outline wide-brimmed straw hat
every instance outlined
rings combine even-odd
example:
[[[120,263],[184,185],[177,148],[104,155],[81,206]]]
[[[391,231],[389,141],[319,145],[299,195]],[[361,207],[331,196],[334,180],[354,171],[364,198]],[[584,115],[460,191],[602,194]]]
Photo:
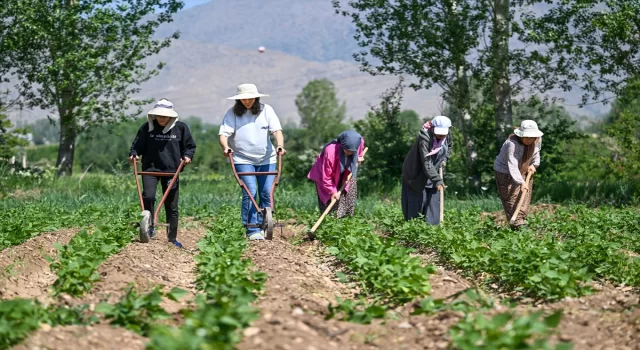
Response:
[[[266,97],[270,95],[259,93],[256,86],[253,84],[242,84],[237,87],[237,94],[234,96],[226,98],[232,100],[249,99],[261,97]]]
[[[166,99],[162,99],[157,101],[152,110],[148,112],[148,116],[162,116],[176,118],[178,117],[178,113],[173,109],[173,103]]]
[[[519,137],[530,137],[535,138],[543,136],[543,133],[539,130],[536,122],[532,120],[523,120],[520,125],[520,127],[514,130],[514,134]]]

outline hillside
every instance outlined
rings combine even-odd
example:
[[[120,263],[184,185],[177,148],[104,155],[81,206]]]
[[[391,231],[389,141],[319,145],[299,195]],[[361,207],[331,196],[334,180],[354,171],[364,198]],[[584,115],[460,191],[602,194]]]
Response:
[[[330,0],[244,0],[230,1],[215,0],[183,10],[177,14],[174,21],[159,29],[158,35],[167,35],[175,30],[181,31],[181,39],[149,62],[165,61],[166,66],[160,75],[144,85],[140,97],[168,98],[174,101],[182,115],[197,115],[210,122],[218,122],[231,103],[224,99],[233,94],[238,84],[249,82],[257,84],[260,90],[273,96],[264,101],[272,104],[283,120],[294,122],[298,120],[294,99],[308,81],[319,78],[328,78],[336,84],[340,99],[346,101],[348,116],[354,119],[362,118],[372,105],[377,104],[381,93],[398,81],[395,77],[372,77],[360,71],[358,66],[352,59],[352,53],[358,49],[353,36],[354,28],[349,19],[335,14]],[[422,117],[439,113],[438,90],[416,92],[409,89],[405,90],[404,108],[416,110]],[[579,101],[580,92],[576,90],[568,93],[553,92],[556,96],[565,98],[565,107],[573,114],[594,117],[608,110],[608,106],[592,105],[583,110],[575,106]],[[39,111],[23,111],[23,120],[27,121],[45,117],[46,113]],[[266,46],[266,51],[263,55],[257,52],[258,46]],[[13,112],[12,119],[19,119],[19,112]]]
[[[158,33],[165,36],[176,30],[180,31],[183,39],[198,42],[224,45],[247,50],[254,50],[260,46],[264,46],[269,50],[280,51],[309,60],[322,61],[339,60],[352,61],[352,53],[359,49],[353,37],[355,28],[349,19],[335,14],[331,0],[238,0],[234,1],[214,0],[207,3],[184,10],[175,16],[174,22],[164,26]]]
[[[378,103],[380,94],[398,82],[396,77],[374,77],[359,71],[358,64],[342,61],[318,62],[308,60],[278,52],[270,51],[265,54],[218,45],[204,44],[179,39],[171,47],[160,54],[160,59],[168,63],[160,75],[143,86],[144,96],[150,95],[159,98],[165,97],[172,100],[182,115],[196,115],[210,122],[219,122],[222,116],[233,103],[225,98],[235,94],[236,86],[242,83],[251,82],[255,83],[260,91],[272,95],[263,100],[272,105],[283,121],[298,121],[294,99],[310,79],[327,78],[335,83],[341,100],[345,100],[347,104],[348,116],[357,119],[362,118],[370,108]],[[435,90],[416,92],[408,88],[405,92],[404,108],[415,109],[422,115],[433,115],[438,113],[438,95]]]

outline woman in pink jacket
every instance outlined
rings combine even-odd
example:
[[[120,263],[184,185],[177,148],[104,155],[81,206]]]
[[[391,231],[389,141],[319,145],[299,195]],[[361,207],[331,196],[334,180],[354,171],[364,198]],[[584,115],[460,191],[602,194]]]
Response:
[[[315,182],[318,195],[318,202],[320,211],[323,212],[332,200],[336,200],[338,205],[334,205],[331,211],[336,213],[338,218],[348,215],[353,217],[357,195],[357,183],[356,181],[358,166],[363,160],[364,140],[360,134],[353,130],[349,130],[340,134],[337,138],[326,144],[317,159],[307,177]],[[349,174],[352,174],[351,182],[346,186],[344,196],[339,190]]]

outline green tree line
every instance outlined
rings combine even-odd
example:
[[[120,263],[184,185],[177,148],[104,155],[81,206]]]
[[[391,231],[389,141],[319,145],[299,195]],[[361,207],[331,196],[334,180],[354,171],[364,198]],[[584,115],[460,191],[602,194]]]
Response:
[[[402,163],[422,124],[437,114],[419,116],[414,110],[401,110],[403,87],[401,82],[383,94],[380,103],[361,119],[354,121],[345,120],[345,103],[339,100],[332,81],[322,79],[309,82],[295,99],[301,119],[300,125],[285,125],[284,130],[288,155],[284,158],[285,179],[303,181],[324,144],[348,128],[354,128],[364,136],[369,150],[361,174],[363,187],[390,192],[399,183]],[[636,180],[640,165],[637,116],[640,111],[640,101],[633,100],[623,105],[623,101],[614,102],[612,111],[602,118],[601,132],[597,134],[587,133],[577,128],[576,123],[562,107],[543,103],[519,105],[514,108],[514,121],[530,118],[536,120],[545,133],[543,138],[542,163],[537,176],[545,183]],[[98,126],[79,137],[77,153],[77,170],[112,172],[130,171],[127,156],[132,139],[146,119],[142,118],[113,125]],[[217,133],[220,125],[207,123],[196,117],[184,118],[191,130],[199,147],[189,172],[226,172],[229,166],[220,152]],[[456,147],[447,169],[447,182],[453,188],[468,189],[464,143],[464,129],[453,126],[452,131]],[[57,145],[44,145],[44,139],[36,134],[56,135],[58,126],[45,120],[33,123],[34,141],[43,144],[29,149],[29,160],[36,163],[54,165]],[[479,141],[484,137],[486,147],[477,147],[481,187],[493,187],[493,163],[498,151],[494,145],[492,133],[475,136]],[[492,123],[492,115],[489,108],[486,113],[475,116],[477,121],[483,121],[490,130]]]

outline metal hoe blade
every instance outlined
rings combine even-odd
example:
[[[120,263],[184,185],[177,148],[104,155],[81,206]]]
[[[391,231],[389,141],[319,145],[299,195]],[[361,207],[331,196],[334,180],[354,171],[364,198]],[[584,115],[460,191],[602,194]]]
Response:
[[[142,216],[140,224],[140,241],[143,243],[148,243],[150,240],[150,232],[149,232],[151,228],[151,217],[152,215],[150,211],[146,210],[142,212]]]
[[[274,221],[273,218],[271,207],[266,207],[265,210],[265,214],[264,221],[266,224],[265,232],[266,234],[266,239],[268,240],[272,240],[273,236]]]

